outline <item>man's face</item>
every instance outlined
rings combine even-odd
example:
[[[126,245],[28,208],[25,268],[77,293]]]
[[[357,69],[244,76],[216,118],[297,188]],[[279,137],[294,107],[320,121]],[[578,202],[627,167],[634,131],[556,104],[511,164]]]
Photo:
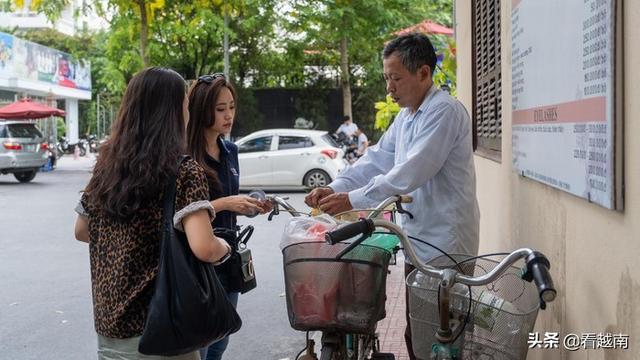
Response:
[[[432,84],[429,67],[425,64],[414,73],[409,72],[402,63],[400,58],[396,53],[392,53],[389,57],[383,60],[383,76],[385,80],[387,93],[402,107],[407,107],[411,108],[415,111],[421,104],[427,91]]]

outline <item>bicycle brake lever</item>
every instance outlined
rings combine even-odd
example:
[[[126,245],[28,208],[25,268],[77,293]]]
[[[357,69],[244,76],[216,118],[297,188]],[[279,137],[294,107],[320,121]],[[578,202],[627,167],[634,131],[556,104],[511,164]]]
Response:
[[[274,215],[279,215],[279,207],[277,203],[275,204],[274,205],[273,210],[271,212],[268,217],[268,221],[272,221]]]
[[[414,217],[412,213],[406,210],[402,207],[402,203],[401,200],[397,200],[396,203],[396,208],[398,213],[402,214],[406,214],[408,215],[410,219],[414,219]]]

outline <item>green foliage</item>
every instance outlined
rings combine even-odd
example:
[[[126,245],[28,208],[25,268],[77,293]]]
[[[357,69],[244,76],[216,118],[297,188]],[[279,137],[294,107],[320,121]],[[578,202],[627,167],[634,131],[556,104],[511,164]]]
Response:
[[[194,79],[201,75],[221,71],[222,67],[222,46],[224,27],[223,16],[219,10],[209,7],[201,7],[196,3],[177,1],[167,1],[165,8],[157,14],[156,21],[151,25],[152,35],[149,43],[151,63],[173,68],[188,79]]]
[[[375,118],[375,129],[384,131],[388,128],[396,114],[400,111],[400,106],[390,97],[392,96],[387,95],[384,101],[379,101],[375,103],[375,109],[377,110]]]
[[[443,58],[441,66],[434,74],[433,79],[436,86],[441,87],[448,87],[451,95],[455,97],[457,94],[457,88],[456,83],[457,79],[456,72],[457,68],[456,55],[456,48],[455,41],[451,39],[447,39],[447,46],[442,52]]]
[[[350,85],[353,89],[353,118],[372,140],[378,137],[373,133],[376,120],[373,104],[385,95],[380,54],[385,42],[392,38],[394,32],[427,19],[448,26],[452,26],[452,0],[162,0],[95,0],[84,2],[109,22],[109,29],[94,33],[83,33],[69,39],[49,30],[33,36],[32,40],[91,61],[94,101],[81,105],[81,131],[94,131],[96,115],[96,94],[101,93],[101,105],[116,107],[127,83],[136,72],[148,65],[173,67],[189,80],[206,73],[223,71],[223,38],[225,31],[229,34],[230,52],[230,75],[239,92],[238,123],[243,130],[261,129],[263,123],[252,91],[245,89],[274,88],[309,88],[309,95],[302,97],[295,105],[300,115],[325,128],[327,109],[326,96],[311,95],[340,87],[337,77],[340,72],[340,40],[347,38]],[[435,74],[434,80],[439,84],[448,80],[455,84],[455,57],[445,57],[441,72]],[[38,1],[39,10],[53,20],[70,0]],[[146,23],[148,34],[144,42],[142,30]],[[228,14],[228,29],[224,25],[224,13]]]
[[[55,117],[56,121],[56,125],[57,133],[58,138],[67,136],[66,135],[66,125],[65,120],[59,117]]]

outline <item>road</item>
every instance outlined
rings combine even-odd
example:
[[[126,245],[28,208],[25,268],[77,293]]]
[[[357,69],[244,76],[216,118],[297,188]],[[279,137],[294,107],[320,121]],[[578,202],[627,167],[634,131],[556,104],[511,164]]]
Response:
[[[83,360],[96,358],[96,337],[93,324],[88,248],[86,244],[75,241],[73,237],[74,209],[81,189],[86,185],[90,176],[86,160],[77,164],[67,158],[54,172],[38,174],[32,183],[20,184],[10,175],[0,175],[0,359],[38,359]],[[292,359],[304,345],[304,333],[292,330],[288,324],[282,269],[282,257],[278,247],[281,232],[289,216],[282,214],[269,223],[266,216],[239,219],[239,224],[252,224],[257,229],[249,243],[254,257],[258,288],[241,296],[238,309],[243,321],[243,328],[232,336],[225,358],[234,360],[273,359]],[[288,194],[293,205],[303,209],[303,193]]]

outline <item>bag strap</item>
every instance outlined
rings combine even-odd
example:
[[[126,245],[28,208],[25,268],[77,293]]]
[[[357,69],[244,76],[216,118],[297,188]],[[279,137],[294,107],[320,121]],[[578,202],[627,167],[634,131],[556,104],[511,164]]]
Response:
[[[170,230],[173,226],[173,216],[175,212],[175,208],[176,186],[177,178],[181,164],[189,156],[181,155],[178,161],[177,168],[175,174],[171,176],[168,180],[165,190],[163,198],[163,225],[168,227]]]
[[[254,230],[254,226],[248,225],[242,230],[238,236],[238,247],[241,248],[245,248],[248,241],[252,235]]]

